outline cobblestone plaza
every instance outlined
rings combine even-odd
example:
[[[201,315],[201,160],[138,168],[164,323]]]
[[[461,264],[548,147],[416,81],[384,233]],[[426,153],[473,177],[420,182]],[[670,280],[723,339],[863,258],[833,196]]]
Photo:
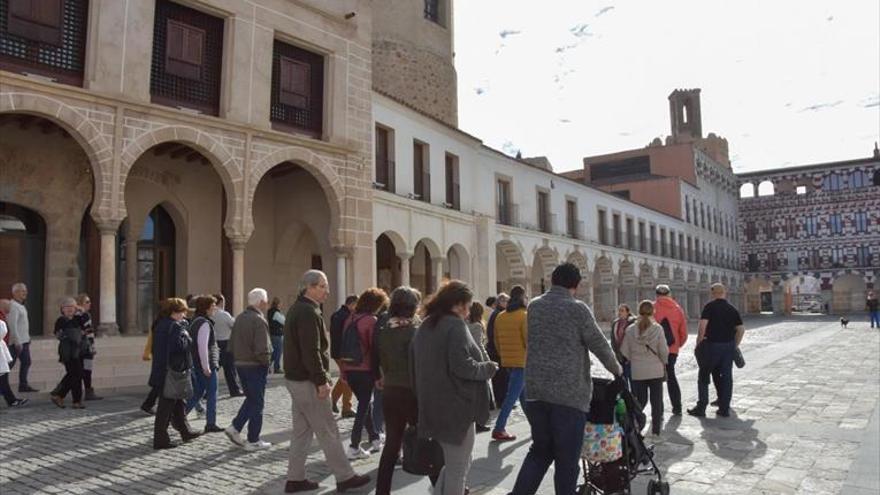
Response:
[[[796,493],[863,495],[879,493],[878,467],[880,447],[880,411],[877,398],[880,391],[880,334],[863,322],[852,322],[846,330],[832,319],[755,319],[746,320],[747,333],[742,346],[747,365],[736,373],[731,418],[668,417],[663,438],[656,446],[656,458],[672,486],[672,493],[759,494]],[[143,396],[136,394],[110,397],[81,411],[59,410],[39,396],[26,408],[0,410],[0,490],[5,495],[32,493],[182,493],[199,494],[282,493],[284,484],[291,427],[289,395],[277,377],[269,386],[263,437],[275,445],[268,451],[249,454],[235,447],[222,435],[208,435],[171,451],[154,452],[150,445],[152,421],[137,408]],[[492,443],[486,433],[478,436],[469,483],[473,494],[505,494],[511,487],[529,444],[529,427],[519,409],[513,414],[509,430],[520,438],[509,444]],[[691,338],[681,355],[680,376],[686,405],[694,401],[696,377]],[[310,477],[322,481],[322,493],[331,493],[334,484],[316,445],[307,465]],[[394,493],[429,494],[429,481],[395,471]],[[242,399],[221,399],[218,423],[226,425]],[[356,463],[355,470],[375,474],[379,455]],[[540,493],[552,494],[552,473],[548,473]],[[340,420],[346,438],[353,420]],[[634,493],[643,493],[645,481],[636,481]]]

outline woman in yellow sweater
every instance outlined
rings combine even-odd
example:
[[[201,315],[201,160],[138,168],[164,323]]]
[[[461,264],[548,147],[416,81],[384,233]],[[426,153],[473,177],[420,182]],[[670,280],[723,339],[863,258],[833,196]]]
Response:
[[[521,406],[525,406],[524,387],[524,371],[527,349],[527,318],[525,290],[522,286],[515,286],[511,289],[509,302],[506,310],[498,315],[494,323],[494,336],[495,344],[501,359],[501,366],[509,370],[508,388],[506,396],[498,415],[492,435],[493,440],[503,442],[516,440],[515,436],[506,432],[506,422],[518,398]]]

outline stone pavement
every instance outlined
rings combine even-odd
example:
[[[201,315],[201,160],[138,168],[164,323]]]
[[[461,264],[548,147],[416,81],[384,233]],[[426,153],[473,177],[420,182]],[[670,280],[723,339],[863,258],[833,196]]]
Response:
[[[656,445],[657,459],[675,494],[710,493],[811,493],[880,494],[880,407],[880,334],[859,321],[842,331],[834,319],[773,319],[747,320],[748,332],[743,346],[747,367],[735,372],[734,415],[730,418],[670,418],[663,439]],[[276,376],[269,387],[263,437],[277,445],[261,453],[246,453],[233,447],[222,434],[211,435],[170,451],[154,452],[150,447],[152,420],[137,409],[141,396],[123,395],[88,404],[86,411],[60,410],[41,399],[22,409],[0,409],[0,494],[27,493],[236,493],[282,493],[285,477],[290,428],[290,398]],[[508,428],[520,438],[508,444],[492,443],[487,434],[478,435],[469,483],[474,494],[505,494],[512,486],[529,444],[528,424],[517,409]],[[680,378],[687,404],[694,403],[696,375],[690,340],[680,357]],[[399,471],[395,472],[395,493],[430,494],[428,481]],[[315,446],[307,467],[312,477],[322,481],[323,493],[332,493],[335,486]],[[225,427],[236,411],[241,399],[221,399],[218,422]],[[354,464],[357,471],[375,474],[378,456]],[[552,494],[552,467],[540,492]],[[636,481],[633,493],[644,493],[645,478]],[[339,421],[346,437],[352,420]]]

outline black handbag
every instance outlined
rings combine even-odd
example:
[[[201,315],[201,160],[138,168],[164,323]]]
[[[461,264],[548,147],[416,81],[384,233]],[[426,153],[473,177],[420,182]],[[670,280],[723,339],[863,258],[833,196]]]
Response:
[[[403,441],[403,454],[402,469],[410,474],[419,475],[438,475],[443,467],[445,462],[442,448],[437,440],[419,438],[417,428],[413,426],[408,426],[404,432]]]
[[[172,368],[170,358],[170,341],[166,347],[166,372],[163,387],[162,396],[167,399],[182,400],[188,400],[194,394],[190,367],[188,365],[184,371],[178,371]]]
[[[746,364],[743,356],[741,351],[739,347],[737,347],[734,353],[734,357],[733,361],[737,368],[743,368]]]

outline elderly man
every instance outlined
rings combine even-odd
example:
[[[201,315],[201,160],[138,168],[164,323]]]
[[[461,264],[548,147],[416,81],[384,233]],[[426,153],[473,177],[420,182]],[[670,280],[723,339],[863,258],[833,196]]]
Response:
[[[675,372],[675,365],[679,351],[686,341],[688,336],[687,329],[687,319],[684,312],[680,306],[670,295],[670,289],[668,285],[662,284],[657,286],[655,290],[656,296],[654,303],[654,319],[664,327],[664,332],[670,331],[672,338],[672,342],[667,341],[669,352],[666,368],[668,393],[672,407],[672,414],[678,416],[682,414],[681,392]]]
[[[249,451],[263,450],[269,448],[271,444],[260,439],[263,417],[265,389],[267,381],[271,352],[268,323],[264,314],[269,308],[268,295],[265,289],[256,288],[247,293],[248,306],[235,320],[230,342],[235,364],[245,395],[245,399],[231,425],[225,431],[231,441]],[[248,424],[247,444],[239,435],[246,423]]]
[[[306,478],[305,464],[313,437],[317,437],[327,463],[337,482],[337,491],[341,492],[369,484],[369,476],[355,474],[343,449],[339,430],[332,412],[329,343],[321,308],[329,294],[329,284],[325,274],[317,270],[308,270],[302,277],[298,299],[289,310],[284,327],[284,369],[287,389],[291,397],[293,430],[291,438],[285,493],[290,493],[318,490],[319,484]]]
[[[8,332],[5,320],[10,310],[10,300],[6,299],[0,299],[0,394],[11,408],[21,406],[27,403],[29,399],[20,399],[15,396],[9,384],[9,374],[11,357],[9,353],[4,339]]]
[[[704,417],[708,401],[708,385],[711,376],[715,376],[718,382],[718,405],[717,416],[729,417],[733,386],[732,367],[735,353],[744,335],[744,326],[739,312],[726,299],[726,288],[721,283],[716,283],[711,286],[712,301],[706,304],[701,315],[696,351],[699,365],[698,386],[698,401],[696,406],[687,411],[691,416]]]
[[[10,367],[14,367],[16,361],[20,361],[19,378],[19,392],[39,392],[28,384],[28,373],[31,365],[29,323],[28,311],[24,305],[28,294],[27,286],[23,283],[17,283],[12,286],[12,297],[10,311],[7,317],[7,324],[10,336],[9,340],[11,353],[13,361]]]

